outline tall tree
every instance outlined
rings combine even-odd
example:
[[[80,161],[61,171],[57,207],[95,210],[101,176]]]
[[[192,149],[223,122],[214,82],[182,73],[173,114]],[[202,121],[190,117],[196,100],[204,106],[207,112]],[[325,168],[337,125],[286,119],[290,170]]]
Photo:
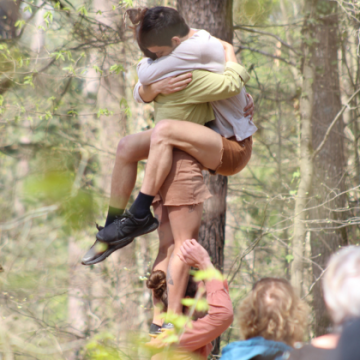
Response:
[[[313,172],[312,149],[312,116],[314,96],[313,93],[313,82],[315,71],[312,61],[312,55],[314,48],[313,34],[314,30],[313,19],[315,11],[314,0],[306,0],[304,9],[306,16],[302,31],[303,37],[303,68],[302,70],[303,76],[301,97],[300,100],[300,171],[301,177],[295,202],[294,221],[294,231],[292,244],[293,260],[291,264],[291,283],[299,295],[301,296],[303,275],[303,258],[306,229],[305,221],[306,217],[306,209],[308,201],[308,195],[311,188]]]
[[[344,213],[339,209],[344,209],[346,200],[344,192],[344,176],[345,158],[343,140],[343,131],[344,127],[341,115],[341,105],[337,55],[339,46],[337,30],[338,24],[337,5],[323,0],[307,0],[305,4],[306,19],[303,29],[303,80],[300,107],[301,119],[300,164],[301,179],[295,204],[292,275],[292,283],[300,295],[302,285],[303,259],[305,235],[307,231],[311,230],[311,249],[313,261],[312,266],[314,280],[313,297],[313,304],[315,312],[314,330],[317,336],[325,333],[330,324],[323,299],[320,279],[323,273],[330,255],[337,250],[339,246],[347,244],[346,230],[336,224],[343,221]],[[311,225],[306,227],[307,218]],[[306,208],[312,209],[307,212]]]
[[[205,202],[204,207],[204,214],[199,234],[199,242],[208,250],[214,264],[218,269],[223,270],[224,256],[225,225],[226,213],[227,178],[221,175],[211,176],[207,173],[204,173],[205,181],[211,192],[214,196]],[[184,17],[187,23],[193,28],[204,29],[208,31],[214,36],[231,43],[233,39],[232,0],[179,0],[177,3],[178,10]]]
[[[210,255],[215,266],[222,271],[224,263],[224,251],[225,235],[226,213],[227,177],[219,175],[214,176],[204,173],[205,182],[213,196],[204,203],[204,213],[199,233],[199,242],[206,248]],[[179,11],[184,17],[187,23],[193,28],[204,29],[208,31],[214,36],[227,42],[232,43],[233,39],[233,25],[232,12],[233,0],[178,0],[177,5]],[[212,354],[218,354],[220,349],[220,339],[218,339]]]
[[[344,212],[338,211],[345,208],[346,194],[341,194],[345,189],[344,175],[345,159],[343,139],[344,127],[343,120],[340,116],[332,130],[328,132],[329,127],[341,109],[340,89],[338,67],[338,51],[339,47],[337,3],[331,3],[327,1],[321,0],[317,2],[316,25],[314,29],[314,38],[316,42],[312,59],[313,65],[316,70],[313,85],[314,97],[312,117],[312,140],[314,152],[314,168],[312,192],[312,209],[310,213],[310,219],[317,222],[312,226],[311,243],[312,255],[318,265],[313,264],[313,274],[315,279],[319,278],[331,254],[336,251],[339,247],[347,244],[346,228],[337,229],[337,222],[344,220]],[[314,286],[315,334],[320,335],[325,333],[330,324],[323,299],[320,281]]]

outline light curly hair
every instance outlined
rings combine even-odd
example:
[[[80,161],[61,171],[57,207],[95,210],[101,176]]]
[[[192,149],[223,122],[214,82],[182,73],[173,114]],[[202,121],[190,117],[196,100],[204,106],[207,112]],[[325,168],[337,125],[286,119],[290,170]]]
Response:
[[[291,285],[287,280],[280,278],[272,278],[268,277],[262,279],[255,283],[252,290],[242,302],[239,308],[240,328],[242,335],[245,339],[260,336],[268,340],[281,341],[293,347],[295,342],[302,341],[307,326],[309,310],[308,305],[296,295]]]
[[[340,325],[349,318],[360,317],[360,247],[356,246],[348,246],[343,248],[331,256],[323,280],[323,289],[325,302],[333,320],[336,325]]]

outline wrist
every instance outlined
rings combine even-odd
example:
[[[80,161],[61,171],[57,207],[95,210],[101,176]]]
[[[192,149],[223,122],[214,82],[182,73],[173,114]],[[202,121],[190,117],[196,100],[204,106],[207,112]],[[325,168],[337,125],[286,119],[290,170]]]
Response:
[[[160,87],[160,82],[156,82],[151,84],[148,86],[152,88],[151,89],[152,93],[156,96],[155,97],[161,93],[162,91],[162,89]]]
[[[199,264],[199,269],[201,270],[205,270],[211,267],[213,267],[213,263],[212,265],[210,258],[208,257],[204,258],[203,258]]]

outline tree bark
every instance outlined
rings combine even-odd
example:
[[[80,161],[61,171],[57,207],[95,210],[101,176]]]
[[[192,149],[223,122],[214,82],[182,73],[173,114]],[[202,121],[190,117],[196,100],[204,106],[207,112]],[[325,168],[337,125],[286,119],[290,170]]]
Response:
[[[21,1],[5,0],[0,1],[0,38],[5,39],[13,39],[16,35],[16,30],[15,24],[19,17],[19,8]]]
[[[205,201],[204,208],[204,213],[199,233],[199,243],[203,245],[209,253],[213,263],[218,269],[223,270],[226,214],[227,177],[218,175],[214,176],[204,173],[205,182],[213,196],[210,200]],[[233,39],[232,0],[178,0],[177,5],[179,11],[183,16],[188,24],[193,28],[204,29],[208,31],[214,36],[231,43]],[[214,347],[213,354],[218,354],[220,349],[220,338],[218,338]]]
[[[303,46],[303,75],[302,94],[300,100],[300,171],[301,177],[295,202],[294,221],[294,232],[292,244],[292,250],[293,260],[291,264],[291,283],[298,295],[301,296],[303,279],[303,260],[304,246],[306,231],[305,223],[306,215],[305,209],[308,202],[312,181],[313,172],[312,149],[312,129],[313,91],[314,67],[312,62],[313,42],[312,44],[313,32],[312,19],[314,15],[314,0],[308,0],[305,4],[305,10],[308,14],[302,31],[304,39]]]
[[[343,139],[344,129],[343,119],[341,117],[331,131],[328,139],[314,160],[314,169],[312,199],[313,208],[310,212],[310,219],[319,221],[312,226],[311,245],[312,255],[319,266],[313,265],[313,275],[315,281],[321,274],[321,268],[325,268],[329,257],[333,252],[337,251],[338,247],[347,244],[347,234],[345,229],[334,230],[337,222],[347,215],[342,212],[336,212],[336,209],[345,208],[346,195],[339,196],[333,201],[328,200],[345,190],[344,178],[344,169],[345,159]],[[314,31],[314,37],[316,44],[313,54],[312,61],[316,69],[313,86],[314,98],[312,121],[313,125],[312,132],[313,149],[316,149],[322,141],[329,126],[341,108],[340,90],[338,68],[338,46],[339,48],[337,4],[321,0],[317,2],[317,19]],[[313,304],[315,311],[315,334],[319,336],[327,332],[330,322],[322,296],[321,282],[319,280],[313,289]],[[321,205],[327,201],[326,205]]]
[[[207,173],[204,173],[205,182],[211,192],[214,196],[205,202],[204,207],[205,210],[199,234],[199,242],[208,250],[214,264],[218,269],[222,270],[223,266],[223,255],[225,235],[226,197],[227,193],[227,178],[219,175],[211,176]],[[208,31],[214,36],[226,41],[232,43],[233,37],[232,8],[232,0],[178,0],[177,5],[179,11],[183,16],[188,24],[193,28],[204,29]]]

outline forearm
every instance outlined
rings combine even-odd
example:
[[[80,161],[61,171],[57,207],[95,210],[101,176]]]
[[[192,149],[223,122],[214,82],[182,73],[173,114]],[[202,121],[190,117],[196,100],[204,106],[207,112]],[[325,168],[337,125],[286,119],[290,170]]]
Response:
[[[192,322],[192,327],[186,329],[186,330],[180,339],[179,345],[183,348],[189,351],[194,351],[216,339],[219,336],[230,326],[233,320],[233,310],[231,300],[228,294],[225,290],[222,282],[218,280],[211,280],[207,285],[207,301],[209,305],[209,313],[204,317]]]
[[[148,85],[141,85],[139,88],[139,94],[141,98],[143,101],[148,103],[153,101],[160,93],[160,91],[156,85],[156,83]]]

